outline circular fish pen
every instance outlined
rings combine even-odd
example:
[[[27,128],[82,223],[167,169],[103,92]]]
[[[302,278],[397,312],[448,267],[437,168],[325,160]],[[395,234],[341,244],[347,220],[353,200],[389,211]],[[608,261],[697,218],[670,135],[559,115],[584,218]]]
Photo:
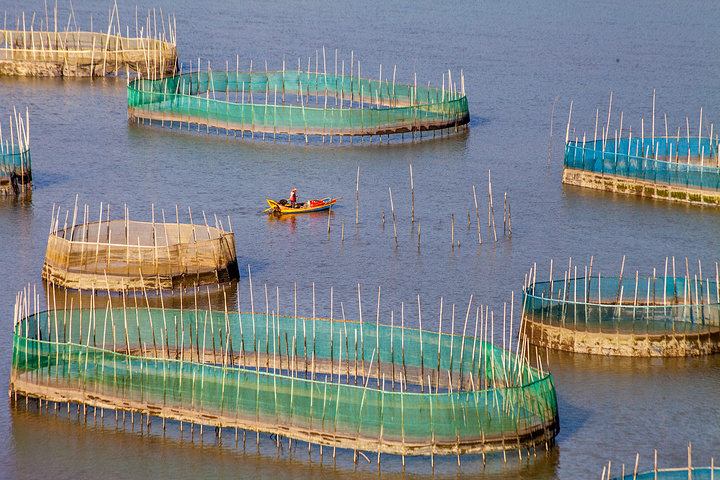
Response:
[[[613,477],[613,480],[713,480],[720,477],[720,468],[716,467],[693,467],[690,468],[660,469],[642,472],[628,474],[618,477]]]
[[[720,477],[720,468],[715,466],[714,458],[711,457],[710,466],[698,467],[693,467],[692,444],[689,444],[687,450],[687,467],[662,469],[658,468],[658,459],[657,450],[655,450],[654,466],[652,470],[640,472],[638,472],[639,454],[636,455],[634,468],[632,469],[632,473],[626,473],[625,463],[621,465],[621,475],[617,477],[611,477],[611,471],[613,467],[612,462],[608,462],[608,466],[603,468],[601,480],[644,480],[713,480]]]
[[[29,139],[29,114],[26,108],[25,119],[15,111],[14,122],[11,117],[9,132],[9,136],[4,139],[0,125],[0,195],[15,195],[26,192],[32,188],[32,172]]]
[[[210,226],[179,223],[161,223],[124,220],[103,220],[58,229],[60,211],[54,218],[53,228],[49,236],[42,277],[47,282],[60,287],[81,290],[127,291],[132,290],[173,290],[186,287],[226,282],[239,278],[234,233]]]
[[[439,131],[450,129],[455,132],[469,121],[468,103],[464,91],[464,77],[461,76],[461,88],[435,88],[405,85],[347,75],[304,71],[295,70],[248,72],[230,71],[186,73],[158,80],[136,79],[128,84],[128,118],[132,121],[176,125],[181,129],[204,125],[208,135],[211,128],[244,136],[246,131],[254,139],[254,134],[271,135],[274,141],[278,135],[286,135],[289,142],[292,135],[303,135],[307,144],[309,136],[335,137],[372,136]]]
[[[20,293],[16,307],[10,395],[37,398],[46,401],[133,412],[175,421],[255,432],[271,434],[310,443],[359,451],[415,456],[456,455],[464,454],[549,446],[559,430],[557,402],[551,374],[534,368],[523,358],[476,338],[385,325],[260,313],[245,313],[192,309],[124,308],[110,297],[107,308],[55,310],[28,314],[26,294]]]
[[[607,124],[598,132],[598,118],[596,117],[595,132],[583,133],[582,137],[570,138],[570,115],[567,126],[562,183],[616,193],[633,195],[674,202],[716,206],[720,205],[720,140],[716,133],[713,139],[713,128],[703,131],[703,113],[700,109],[700,125],[696,133],[691,133],[689,121],[675,132],[669,131],[666,116],[664,131],[655,136],[655,111],[651,121],[641,125],[640,135],[634,133],[631,125],[623,129],[622,114],[619,129],[612,130],[609,113]],[[645,125],[652,125],[650,135],[645,136]],[[622,137],[627,131],[627,138]]]
[[[716,281],[675,277],[624,278],[620,277],[571,277],[566,274],[565,279],[536,283],[532,281],[523,288],[523,329],[532,344],[553,349],[582,353],[605,355],[658,357],[692,356],[720,352],[720,284]]]
[[[125,37],[120,26],[118,9],[116,5],[109,14],[107,32],[80,31],[75,23],[71,31],[69,20],[65,28],[57,23],[57,17],[54,18],[54,30],[47,24],[45,29],[36,30],[33,23],[26,29],[24,12],[22,22],[17,18],[17,30],[0,30],[0,75],[27,76],[93,77],[105,76],[131,70],[143,76],[154,78],[175,74],[177,70],[177,55],[174,18],[161,16],[159,30],[157,17],[148,15],[147,23],[138,32],[136,19],[136,36],[131,38],[127,27]]]

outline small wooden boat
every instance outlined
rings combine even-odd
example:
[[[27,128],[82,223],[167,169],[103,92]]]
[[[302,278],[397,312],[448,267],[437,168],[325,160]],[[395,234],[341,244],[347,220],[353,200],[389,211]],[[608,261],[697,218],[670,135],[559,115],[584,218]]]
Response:
[[[338,200],[342,198],[342,197],[335,198],[327,197],[320,200],[316,199],[301,203],[297,202],[295,207],[292,207],[290,203],[285,200],[275,201],[270,199],[266,199],[270,207],[264,211],[279,214],[293,214],[306,213],[320,211],[329,209]]]

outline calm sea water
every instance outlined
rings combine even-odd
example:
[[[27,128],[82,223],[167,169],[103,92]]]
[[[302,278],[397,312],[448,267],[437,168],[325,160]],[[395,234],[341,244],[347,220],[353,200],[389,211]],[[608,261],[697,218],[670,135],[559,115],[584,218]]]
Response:
[[[35,188],[30,199],[0,198],[0,327],[0,384],[7,385],[11,361],[13,296],[26,284],[39,285],[53,203],[72,210],[75,196],[96,216],[101,202],[110,203],[111,215],[127,204],[133,219],[150,220],[151,205],[173,218],[176,204],[187,221],[187,210],[231,219],[243,276],[229,297],[246,311],[250,304],[247,264],[251,268],[258,304],[264,303],[264,284],[274,305],[279,291],[281,313],[293,309],[293,284],[297,281],[299,314],[312,315],[314,283],[317,315],[330,316],[330,290],[333,286],[335,316],[358,317],[357,291],[360,284],[365,319],[375,318],[379,286],[381,322],[406,305],[408,323],[415,326],[418,294],[422,300],[424,328],[437,329],[440,298],[462,318],[471,294],[476,305],[487,304],[499,319],[514,290],[517,300],[525,273],[538,261],[540,277],[549,275],[549,263],[586,265],[594,255],[594,271],[616,276],[623,255],[627,256],[625,271],[662,272],[667,255],[713,271],[719,246],[720,210],[663,203],[561,186],[560,181],[564,138],[570,101],[574,100],[571,135],[593,134],[596,110],[604,126],[612,90],[611,130],[632,125],[634,136],[651,128],[653,88],[656,92],[656,134],[664,133],[664,113],[671,132],[687,124],[696,135],[702,107],[706,125],[720,120],[718,2],[603,1],[599,2],[315,2],[198,2],[162,0],[139,4],[141,25],[149,7],[176,14],[180,58],[219,70],[239,59],[240,67],[280,69],[283,61],[304,64],[325,46],[329,70],[337,49],[340,61],[359,58],[363,76],[377,77],[382,64],[384,78],[396,64],[398,82],[441,84],[443,71],[465,76],[472,120],[469,130],[433,141],[330,145],[293,138],[291,145],[127,125],[125,80],[0,78],[0,121],[6,131],[13,106],[29,110]],[[650,469],[655,448],[662,468],[684,465],[687,445],[692,441],[694,464],[709,464],[711,456],[720,457],[720,418],[716,401],[720,386],[720,357],[677,359],[625,359],[543,352],[554,376],[560,407],[561,432],[549,453],[496,455],[464,458],[459,471],[453,457],[437,462],[435,475],[492,478],[597,478],[611,459],[614,474],[640,454],[640,469]],[[402,476],[400,460],[384,456],[380,470],[362,460],[354,470],[351,452],[339,452],[335,465],[326,449],[322,463],[316,446],[309,460],[306,445],[278,456],[273,442],[265,437],[258,448],[251,436],[245,449],[227,432],[220,446],[211,431],[192,442],[172,424],[164,439],[157,420],[150,433],[115,425],[114,416],[84,424],[71,417],[13,407],[0,401],[0,474],[1,478],[197,477],[296,478]],[[326,215],[279,220],[260,214],[266,197],[284,197],[296,186],[302,199],[331,195],[344,197],[330,216],[330,235]],[[107,14],[92,1],[73,2],[79,28],[107,24]],[[23,10],[45,17],[43,1],[0,0],[10,25]],[[497,244],[487,226],[488,170],[492,171]],[[430,476],[429,459],[409,459],[405,475]],[[119,1],[120,23],[135,28],[135,3]],[[472,186],[478,189],[483,245],[478,249]],[[506,192],[512,215],[512,239],[503,233],[503,196]],[[392,188],[399,245],[395,247],[388,188]],[[411,221],[410,164],[415,182],[415,223]],[[355,185],[360,167],[359,224],[355,226]],[[69,5],[59,5],[59,24],[67,24]],[[549,160],[551,113],[555,102],[553,136]],[[455,220],[455,248],[451,248],[451,214]]]

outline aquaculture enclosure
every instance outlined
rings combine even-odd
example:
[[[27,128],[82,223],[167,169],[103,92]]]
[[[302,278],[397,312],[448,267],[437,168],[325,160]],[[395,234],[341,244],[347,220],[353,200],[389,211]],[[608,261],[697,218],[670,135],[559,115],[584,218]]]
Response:
[[[435,88],[397,84],[382,80],[373,80],[356,76],[295,70],[250,72],[228,71],[187,73],[159,80],[137,79],[128,85],[128,117],[134,121],[159,121],[163,127],[167,121],[172,129],[173,121],[182,129],[184,123],[190,131],[190,125],[213,127],[218,130],[255,133],[272,134],[274,141],[277,134],[290,135],[310,135],[329,136],[365,136],[398,134],[447,129],[456,130],[469,122],[468,103],[464,93],[464,77],[461,76],[461,87]]]
[[[525,359],[477,338],[375,324],[268,314],[189,309],[123,308],[124,301],[111,297],[107,307],[82,310],[55,310],[26,314],[33,300],[21,294],[16,305],[13,358],[10,386],[11,396],[27,396],[53,402],[70,402],[98,408],[115,409],[196,424],[274,434],[306,442],[335,447],[401,455],[458,455],[466,453],[534,447],[551,443],[559,428],[556,397],[551,375],[531,367]],[[53,304],[63,300],[53,297]]]
[[[720,352],[720,289],[717,281],[677,277],[624,278],[620,277],[573,277],[566,275],[565,279],[545,282],[532,282],[523,289],[523,325],[531,343],[540,346],[581,353],[633,356],[684,356]]]
[[[666,200],[708,205],[720,205],[720,142],[716,133],[713,139],[713,125],[707,128],[703,137],[703,117],[701,109],[698,133],[691,135],[689,119],[686,119],[686,132],[682,135],[679,127],[673,136],[668,133],[667,116],[665,120],[664,135],[655,136],[655,100],[653,96],[653,116],[649,136],[645,136],[645,122],[641,121],[640,135],[633,138],[632,126],[627,127],[627,138],[623,137],[623,117],[622,113],[619,127],[611,138],[610,116],[612,96],[607,122],[598,137],[598,120],[597,116],[592,141],[586,133],[580,138],[570,139],[570,121],[568,121],[562,182],[566,184]]]
[[[713,480],[720,477],[720,468],[706,467],[695,467],[691,468],[661,469],[642,472],[635,474],[629,474],[619,477],[614,477],[613,480]]]
[[[49,237],[42,278],[55,285],[73,289],[104,290],[159,289],[170,290],[190,286],[225,282],[239,277],[236,254],[234,233],[218,226],[172,223],[139,222],[126,219],[108,220],[69,226],[59,229],[60,216],[57,210]]]
[[[148,13],[147,21],[132,38],[127,26],[124,37],[115,6],[109,14],[106,32],[80,31],[72,14],[73,30],[69,19],[66,27],[58,29],[57,11],[53,12],[54,28],[50,28],[50,18],[45,15],[46,25],[35,31],[35,14],[27,19],[31,25],[26,29],[25,13],[22,14],[22,21],[18,18],[15,30],[0,30],[0,75],[83,77],[104,76],[130,69],[144,76],[153,78],[176,74],[177,60],[174,21],[169,15],[166,19],[161,11],[159,30],[157,15]]]
[[[32,172],[29,139],[29,115],[26,111],[25,119],[16,113],[10,121],[9,137],[3,139],[2,128],[0,124],[0,195],[18,194],[29,190],[32,186]]]

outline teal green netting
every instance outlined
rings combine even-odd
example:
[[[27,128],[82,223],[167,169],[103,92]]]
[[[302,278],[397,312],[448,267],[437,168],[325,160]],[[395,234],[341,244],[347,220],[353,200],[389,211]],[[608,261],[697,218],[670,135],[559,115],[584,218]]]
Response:
[[[509,352],[472,338],[368,324],[276,316],[216,312],[145,309],[48,312],[22,320],[15,329],[12,382],[59,389],[68,389],[125,402],[135,401],[217,417],[222,425],[236,425],[267,431],[309,431],[364,442],[425,445],[497,442],[504,440],[511,444],[524,434],[546,442],[557,432],[557,406],[552,377],[529,367]],[[433,387],[433,394],[421,393],[416,384],[403,393],[401,377],[403,350],[407,382],[413,382],[421,368]],[[454,379],[436,385],[438,357],[441,375]],[[354,336],[358,335],[358,356],[366,360],[355,365]],[[311,366],[314,359],[315,380],[304,372],[306,360]],[[366,370],[355,387],[353,369]],[[378,381],[378,350],[381,365]]]
[[[651,139],[647,138],[598,140],[593,142],[570,141],[566,146],[564,166],[604,174],[618,175],[639,180],[689,187],[698,187],[703,189],[720,190],[720,168],[719,145],[717,139],[692,137],[688,138],[668,137]]]
[[[0,150],[0,174],[8,175],[26,175],[31,169],[30,149],[21,150],[16,146],[5,144]]]
[[[390,133],[403,130],[410,131],[462,125],[469,121],[468,102],[464,95],[441,89],[397,84],[341,75],[287,71],[283,72],[204,72],[185,74],[159,80],[135,79],[128,87],[128,106],[152,114],[167,114],[178,120],[195,122],[199,119],[205,119],[213,125],[228,128],[283,133],[303,133],[329,135]],[[253,94],[261,94],[261,103],[254,103]],[[342,107],[346,102],[354,104],[354,108]],[[341,100],[339,109],[335,99]]]
[[[691,475],[687,468],[683,469],[670,469],[666,470],[650,471],[639,473],[635,476],[632,474],[625,475],[624,477],[614,477],[614,480],[691,480],[710,480],[714,478],[720,478],[720,468],[700,467],[702,468],[692,468]]]
[[[523,293],[524,315],[536,322],[577,329],[621,333],[640,332],[655,333],[699,333],[718,330],[720,323],[720,285],[714,281],[673,277],[641,278],[643,279],[609,277],[582,278],[536,283]]]

